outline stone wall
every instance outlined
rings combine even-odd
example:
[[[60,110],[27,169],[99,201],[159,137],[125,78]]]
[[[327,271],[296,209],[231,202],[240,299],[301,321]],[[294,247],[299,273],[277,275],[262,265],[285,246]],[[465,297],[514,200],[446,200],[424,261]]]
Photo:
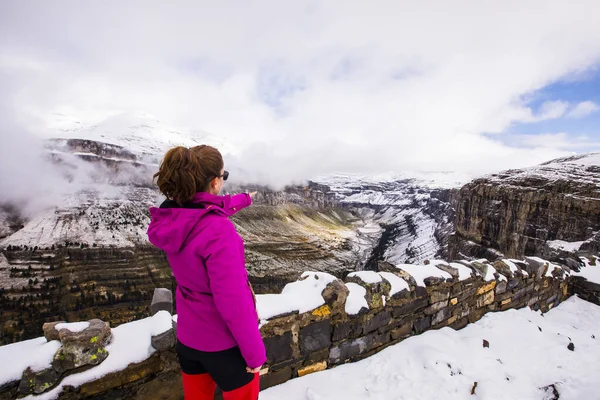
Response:
[[[501,260],[491,264],[484,260],[449,263],[434,260],[422,266],[396,266],[383,262],[379,264],[379,273],[370,271],[348,275],[345,282],[332,277],[321,292],[322,304],[306,312],[291,311],[261,321],[261,329],[267,349],[268,360],[262,371],[261,388],[266,388],[282,383],[290,379],[363,359],[407,338],[429,330],[447,327],[459,329],[482,318],[486,313],[528,306],[545,313],[575,292],[598,301],[598,285],[591,286],[576,277],[571,277],[569,268],[532,257],[521,262]],[[126,398],[137,399],[183,399],[179,367],[174,350],[176,323],[173,329],[152,338],[152,344],[157,350],[150,358],[77,388],[70,388],[61,394],[60,399],[92,398],[97,399]],[[162,311],[172,312],[171,295],[167,289],[157,290],[151,309],[153,314]],[[358,310],[347,307],[359,286],[364,288],[364,305]],[[0,399],[16,398],[17,386],[0,388]],[[304,279],[323,279],[323,275],[309,274]],[[398,290],[398,282],[402,283],[403,290]]]
[[[546,312],[570,296],[568,282],[563,270],[555,272],[556,277],[548,273],[550,263],[540,263],[535,259],[527,259],[527,263],[517,263],[517,271],[511,272],[510,267],[502,262],[492,265],[475,262],[462,264],[472,270],[471,277],[460,281],[458,270],[447,264],[437,264],[439,268],[449,272],[452,278],[429,277],[424,279],[425,287],[417,286],[415,279],[404,271],[390,264],[380,262],[380,270],[390,272],[405,279],[409,284],[409,289],[390,295],[390,284],[387,280],[374,284],[367,283],[358,278],[349,279],[365,287],[369,310],[363,308],[357,315],[347,315],[341,302],[346,298],[343,282],[337,281],[324,292],[325,305],[307,313],[274,317],[261,328],[267,347],[268,362],[262,380],[262,386],[267,387],[279,384],[293,378],[365,358],[409,337],[433,329],[448,327],[459,329],[482,318],[488,312],[528,306]]]

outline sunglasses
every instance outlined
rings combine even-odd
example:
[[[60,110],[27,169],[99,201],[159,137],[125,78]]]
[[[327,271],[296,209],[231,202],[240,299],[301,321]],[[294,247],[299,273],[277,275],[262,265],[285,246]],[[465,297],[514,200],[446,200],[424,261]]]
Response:
[[[223,171],[225,172],[221,175],[215,176],[218,178],[223,178],[224,181],[228,181],[227,180],[229,176],[229,172],[227,171]]]

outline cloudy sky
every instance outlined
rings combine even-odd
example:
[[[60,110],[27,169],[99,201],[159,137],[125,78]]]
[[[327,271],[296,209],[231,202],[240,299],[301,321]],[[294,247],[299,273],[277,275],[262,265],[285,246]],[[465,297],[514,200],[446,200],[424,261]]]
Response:
[[[600,150],[600,2],[596,0],[492,1],[278,1],[24,1],[0,1],[0,116],[13,127],[0,130],[2,143],[17,142],[24,131],[43,137],[57,135],[54,122],[58,115],[87,123],[98,123],[112,114],[146,112],[173,126],[200,129],[238,148],[233,162],[279,181],[332,172],[379,172],[409,170],[449,170],[478,173],[534,164],[569,153]]]

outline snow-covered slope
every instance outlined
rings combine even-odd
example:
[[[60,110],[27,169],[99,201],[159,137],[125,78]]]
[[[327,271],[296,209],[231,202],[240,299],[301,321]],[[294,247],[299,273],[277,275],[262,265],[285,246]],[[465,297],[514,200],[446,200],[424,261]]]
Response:
[[[94,191],[89,190],[77,193],[64,198],[62,205],[46,212],[42,212],[26,222],[23,228],[0,241],[0,247],[13,246],[22,246],[43,248],[67,242],[103,246],[128,247],[138,244],[147,244],[146,230],[149,220],[147,209],[158,201],[158,193],[153,189],[137,187],[98,185]]]
[[[292,400],[351,400],[355,399],[434,400],[474,399],[485,400],[546,400],[559,398],[551,396],[556,388],[561,400],[598,400],[598,374],[600,370],[600,307],[574,296],[544,315],[528,308],[488,314],[481,320],[459,331],[448,328],[428,332],[408,339],[364,360],[292,380],[261,393],[261,400],[285,399]],[[489,341],[489,349],[483,346],[483,340]],[[567,349],[570,343],[574,344],[574,351]]]
[[[236,152],[236,148],[224,138],[220,138],[203,131],[170,126],[150,114],[140,112],[136,113],[118,113],[107,116],[83,119],[64,115],[57,115],[49,134],[54,138],[63,138],[86,139],[122,146],[135,153],[141,153],[161,156],[169,148],[180,145],[189,147],[201,144],[208,144],[218,147],[224,154],[231,154]]]
[[[499,173],[486,176],[484,178],[489,180],[507,185],[514,184],[522,186],[523,182],[534,183],[537,181],[545,184],[560,181],[568,181],[575,184],[579,183],[586,186],[593,185],[599,188],[597,192],[600,192],[600,153],[586,153],[552,160],[537,166],[515,170],[510,170]]]
[[[413,184],[423,188],[434,189],[448,189],[459,188],[474,177],[470,174],[447,171],[406,171],[402,172],[392,172],[385,174],[370,175],[352,174],[334,174],[317,176],[314,181],[329,185],[334,190],[341,193],[349,192],[348,183],[351,182],[365,186],[376,185],[383,185],[391,190],[399,184],[397,183]]]

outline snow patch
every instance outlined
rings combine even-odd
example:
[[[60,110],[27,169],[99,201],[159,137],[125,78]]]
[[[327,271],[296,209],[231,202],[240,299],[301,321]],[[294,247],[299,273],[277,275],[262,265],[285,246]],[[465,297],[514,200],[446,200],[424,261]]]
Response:
[[[502,259],[501,261],[508,266],[510,271],[514,274],[517,272],[519,272],[519,269],[514,262],[508,259]]]
[[[585,241],[569,242],[564,241],[560,240],[554,240],[552,241],[547,241],[546,244],[551,248],[559,250],[563,250],[569,252],[575,252],[579,250],[581,246],[585,243]]]
[[[547,271],[545,275],[547,277],[553,277],[552,272],[556,269],[558,269],[560,271],[564,270],[558,265],[551,263],[550,262]],[[568,275],[570,274],[566,271],[565,270],[566,275]]]
[[[513,263],[525,263],[525,261],[521,260],[512,259],[508,259],[506,260],[502,260],[506,262],[507,261]],[[529,277],[529,273],[525,269],[521,269],[520,271],[523,276],[525,277]],[[515,267],[517,266],[513,264],[514,268]],[[509,266],[510,268],[510,263]],[[512,269],[511,270],[512,272]]]
[[[452,276],[448,273],[439,269],[433,265],[424,265],[402,264],[397,264],[396,267],[403,270],[411,275],[415,280],[418,286],[425,287],[424,279],[430,277],[435,277],[447,279],[452,279]]]
[[[358,271],[360,272],[355,272],[348,274],[348,277],[356,277],[360,278],[363,282],[370,284],[373,284],[381,282],[382,280],[381,276],[376,272],[372,271]]]
[[[153,317],[153,328],[151,332],[152,336],[156,336],[166,332],[173,327],[173,318],[169,312],[165,310],[161,310],[156,313]]]
[[[391,286],[390,295],[391,296],[404,290],[410,290],[409,284],[403,279],[392,273],[386,272],[379,272],[379,275],[389,282]]]
[[[459,280],[462,281],[466,280],[471,278],[471,275],[473,272],[470,268],[464,265],[459,263],[452,262],[448,264],[459,271]]]
[[[536,256],[528,256],[527,258],[537,262],[540,263],[546,264],[549,263],[548,261]]]
[[[0,365],[0,387],[6,383],[16,381],[21,379],[23,371],[30,367],[35,371],[40,371],[49,368],[56,352],[61,346],[61,342],[57,340],[49,342],[43,337],[33,339],[2,346],[0,346],[0,358],[3,362]]]
[[[496,274],[498,275],[498,280],[501,281],[507,281],[507,278],[502,274],[498,273],[496,269],[491,265],[489,264],[485,264],[487,267],[487,271],[486,275],[484,279],[487,281],[491,281],[496,279],[495,273]]]
[[[60,323],[55,326],[55,330],[59,331],[63,329],[69,330],[71,332],[76,333],[81,332],[88,328],[90,324],[88,323],[90,322],[76,322],[72,323]]]
[[[572,272],[572,276],[580,276],[586,279],[591,282],[595,283],[600,284],[600,260],[596,259],[595,265],[592,265],[591,260],[585,257],[580,257],[581,261],[585,264],[585,267],[581,268],[580,272]]]
[[[345,283],[349,290],[349,294],[346,301],[345,308],[346,313],[350,315],[354,315],[358,314],[363,307],[369,309],[368,304],[365,297],[366,295],[366,289],[363,287],[355,283]]]

